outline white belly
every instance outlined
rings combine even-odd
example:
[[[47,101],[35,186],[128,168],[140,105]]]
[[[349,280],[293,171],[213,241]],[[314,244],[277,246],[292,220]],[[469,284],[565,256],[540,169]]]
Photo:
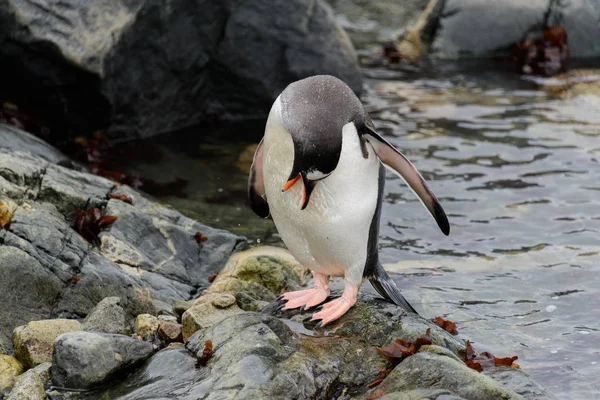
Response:
[[[265,189],[270,211],[278,231],[289,250],[299,262],[312,270],[334,276],[343,276],[353,284],[360,284],[366,260],[370,225],[377,205],[379,161],[371,146],[367,144],[369,156],[366,160],[361,151],[359,138],[353,124],[344,126],[342,150],[337,167],[330,175],[317,183],[306,208],[301,211],[301,204],[304,188],[301,180],[285,192],[281,191],[291,172],[294,154],[291,135],[286,131],[275,114],[276,110],[272,110],[266,128],[263,149],[263,169]]]

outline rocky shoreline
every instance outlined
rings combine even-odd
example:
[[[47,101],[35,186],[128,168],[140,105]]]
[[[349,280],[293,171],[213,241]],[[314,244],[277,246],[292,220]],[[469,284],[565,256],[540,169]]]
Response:
[[[11,148],[0,147],[0,210],[9,214],[0,232],[1,317],[0,399],[192,399],[249,398],[364,399],[385,394],[384,399],[547,399],[553,396],[519,368],[498,366],[478,373],[464,364],[465,342],[418,316],[405,314],[399,307],[363,294],[356,307],[330,327],[315,329],[308,312],[278,312],[277,295],[306,285],[309,274],[282,248],[262,247],[240,252],[246,242],[233,234],[205,226],[153,201],[128,186],[119,186],[117,191],[133,198],[133,205],[105,196],[113,188],[111,181],[87,173],[57,151],[26,133],[0,125],[0,133],[12,135]],[[398,364],[375,389],[368,386],[388,364],[376,349],[398,339],[413,341],[429,329],[432,342]],[[98,236],[97,244],[89,243],[72,227],[77,211],[93,206],[101,208],[104,214],[117,216],[117,220]],[[194,232],[201,232],[206,241],[195,241]],[[210,287],[207,276],[220,270]]]

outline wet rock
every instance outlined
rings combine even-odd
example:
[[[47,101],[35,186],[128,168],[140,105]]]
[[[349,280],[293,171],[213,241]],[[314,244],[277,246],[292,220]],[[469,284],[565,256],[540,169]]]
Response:
[[[445,57],[486,56],[501,54],[508,54],[510,48],[530,32],[539,31],[557,24],[563,25],[567,30],[569,45],[569,56],[574,57],[591,57],[600,55],[600,44],[593,40],[600,32],[600,28],[597,21],[600,16],[600,4],[592,0],[581,0],[565,2],[546,0],[534,0],[524,3],[519,0],[507,0],[499,2],[491,2],[484,0],[440,0],[437,2],[443,5],[432,42],[431,53]]]
[[[452,395],[467,399],[512,399],[516,400],[524,398],[511,390],[506,388],[499,383],[467,367],[464,363],[445,356],[424,352],[419,352],[403,361],[393,369],[390,375],[377,387],[392,398],[412,392],[437,391],[436,395]],[[421,387],[426,382],[427,387]]]
[[[121,300],[119,297],[109,297],[102,300],[90,313],[85,319],[83,323],[83,330],[108,333],[122,334],[126,332],[125,323],[125,310],[120,306]]]
[[[151,339],[157,331],[160,324],[160,322],[157,317],[155,317],[149,314],[141,314],[136,317],[135,323],[135,331],[136,335],[140,336],[144,340],[151,340]]]
[[[158,334],[161,340],[162,340],[167,344],[174,342],[183,342],[182,329],[182,325],[177,323],[171,322],[161,322],[158,329]]]
[[[61,335],[56,340],[54,347],[52,373],[53,384],[63,387],[86,389],[97,385],[137,364],[148,358],[154,351],[154,346],[149,343],[133,339],[127,336],[111,334],[87,332],[74,332]]]
[[[224,1],[207,3],[187,0],[164,7],[152,0],[132,3],[123,0],[108,2],[96,0],[87,2],[67,1],[48,9],[44,3],[2,0],[0,14],[4,29],[0,33],[0,64],[10,72],[10,87],[35,87],[49,114],[67,123],[69,130],[88,133],[108,125],[113,134],[148,136],[200,123],[212,118],[230,119],[265,117],[273,101],[289,82],[311,75],[326,73],[338,76],[360,92],[361,78],[353,48],[346,34],[336,23],[330,8],[322,1],[287,0],[242,2]],[[153,43],[153,46],[139,46],[141,42]],[[45,51],[37,49],[41,42]]]
[[[386,363],[376,349],[399,338],[413,341],[430,329],[433,344],[421,347],[421,352],[401,362],[397,374],[405,374],[410,380],[397,383],[392,375],[383,381],[391,398],[485,399],[504,398],[532,398],[521,389],[529,380],[537,388],[531,378],[524,373],[520,382],[506,380],[506,385],[469,369],[462,360],[464,342],[433,323],[383,300],[361,293],[357,304],[345,315],[324,329],[309,321],[311,312],[277,310],[282,302],[269,303],[260,313],[243,311],[238,307],[241,298],[244,305],[256,299],[241,293],[218,293],[204,293],[183,315],[183,337],[187,340],[186,349],[171,346],[157,353],[124,381],[93,393],[92,398],[108,397],[123,400],[168,398],[175,390],[180,399],[258,398],[291,398],[314,399],[341,397],[363,399],[370,393],[368,386]],[[270,253],[274,263],[282,264],[287,252]],[[213,351],[201,364],[198,360],[204,353],[209,340]],[[255,281],[256,274],[241,275]],[[402,368],[413,357],[417,359]],[[267,249],[259,249],[263,256]]]
[[[338,23],[347,31],[356,49],[364,49],[379,43],[396,39],[403,34],[407,27],[413,25],[430,0],[411,0],[399,2],[395,0],[372,1],[368,0],[327,0],[334,10]]]
[[[226,318],[244,312],[236,305],[235,297],[229,294],[212,293],[203,295],[195,302],[193,307],[189,308],[182,316],[182,332],[184,342],[187,342],[190,336],[200,329],[207,328],[216,324]]]
[[[63,333],[82,330],[81,323],[75,320],[63,319],[55,319],[53,320],[43,320],[30,322],[23,326],[19,326],[13,331],[12,342],[16,356],[26,367],[31,368],[45,362],[50,362],[52,358],[53,344],[56,338]]]
[[[126,323],[140,314],[152,314],[177,300],[189,298],[191,292],[206,285],[206,276],[222,266],[242,239],[225,231],[212,228],[185,217],[177,212],[148,200],[132,189],[122,185],[121,190],[135,193],[136,201],[133,206],[117,200],[107,200],[105,195],[114,183],[109,180],[87,173],[58,166],[28,152],[4,148],[0,141],[0,201],[17,203],[8,226],[0,230],[0,301],[7,306],[0,308],[0,319],[6,322],[0,326],[0,342],[10,351],[10,334],[14,328],[29,321],[57,317],[81,318],[89,314],[96,305],[107,297],[119,297],[126,314]],[[91,245],[72,228],[75,215],[84,207],[99,207],[108,213],[119,217],[109,230],[100,233],[100,247]],[[191,235],[200,230],[212,239],[199,247]],[[22,293],[32,294],[23,298]]]
[[[297,262],[287,250],[269,246],[263,246],[234,254],[205,293],[231,293],[234,297],[237,293],[244,292],[255,300],[271,301],[284,291],[298,290],[305,282],[308,276],[308,270]]]
[[[24,372],[25,368],[22,363],[17,360],[14,356],[4,355],[0,355],[0,399],[4,394],[8,394],[18,376]]]
[[[566,29],[568,36],[569,54],[573,57],[598,57],[600,54],[600,43],[595,38],[599,37],[600,33],[600,4],[594,0],[572,0],[568,1],[563,1],[553,2],[553,6],[548,17],[549,24],[561,24]]]
[[[19,376],[16,380],[13,388],[5,400],[46,400],[46,395],[43,382],[39,375],[32,369]]]

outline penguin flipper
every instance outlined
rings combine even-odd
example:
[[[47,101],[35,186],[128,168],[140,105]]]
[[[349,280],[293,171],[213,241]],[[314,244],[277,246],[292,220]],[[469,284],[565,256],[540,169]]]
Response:
[[[448,235],[450,231],[450,226],[446,215],[436,196],[431,190],[421,175],[411,162],[399,151],[390,143],[376,132],[373,128],[367,125],[368,130],[366,135],[380,160],[400,176],[422,203],[436,221],[443,234]]]
[[[248,200],[253,211],[259,216],[264,218],[268,218],[270,214],[269,206],[266,199],[266,195],[263,176],[263,156],[262,154],[263,140],[261,140],[255,152],[249,176],[248,185]]]
[[[372,276],[367,276],[374,289],[383,297],[388,300],[401,307],[408,312],[413,313],[418,315],[417,311],[409,303],[400,292],[394,281],[390,277],[385,270],[382,265],[378,262]]]

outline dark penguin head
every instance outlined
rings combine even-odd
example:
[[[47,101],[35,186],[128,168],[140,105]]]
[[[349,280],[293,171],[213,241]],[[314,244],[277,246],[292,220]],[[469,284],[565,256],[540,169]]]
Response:
[[[358,129],[365,124],[366,113],[360,101],[351,89],[341,80],[332,76],[320,75],[307,78],[290,84],[282,93],[280,98],[281,106],[281,118],[286,129],[292,136],[294,147],[294,158],[293,167],[287,182],[282,189],[286,190],[301,178],[305,188],[305,194],[301,209],[306,208],[313,190],[318,180],[325,178],[334,171],[338,163],[342,148],[343,127],[349,123],[354,123]]]

